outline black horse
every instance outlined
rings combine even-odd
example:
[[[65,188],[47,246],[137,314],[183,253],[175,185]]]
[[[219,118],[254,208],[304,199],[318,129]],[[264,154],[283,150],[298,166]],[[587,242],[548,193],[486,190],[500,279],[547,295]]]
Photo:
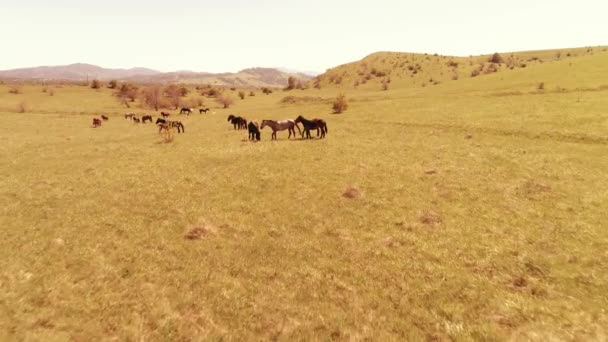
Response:
[[[108,116],[104,115],[101,115],[102,120],[107,121],[109,120]]]
[[[301,122],[304,128],[302,135],[302,139],[306,133],[306,139],[311,139],[310,130],[319,130],[320,128],[321,134],[320,138],[324,138],[327,132],[327,125],[325,121],[321,119],[316,119],[309,120],[300,115],[295,120],[296,124]]]
[[[181,107],[180,114],[185,114],[190,115],[192,112],[192,108],[184,108],[186,107],[182,108]]]
[[[202,108],[200,109],[199,110],[199,114],[205,113],[206,115],[207,113],[210,109],[208,108]]]
[[[179,121],[169,121],[161,118],[157,118],[156,123],[156,125],[160,125],[162,130],[162,126],[174,127],[178,129],[178,133],[185,133],[185,128],[183,124]]]
[[[142,123],[146,123],[148,120],[150,123],[154,120],[153,119],[151,115],[144,115],[143,117],[142,115],[141,121],[142,119]]]
[[[252,120],[248,125],[248,136],[249,140],[255,141],[255,140],[259,141],[261,140],[261,136],[259,126],[257,122]]]
[[[235,130],[247,129],[247,120],[244,118],[239,116],[229,115],[227,119],[233,126]]]

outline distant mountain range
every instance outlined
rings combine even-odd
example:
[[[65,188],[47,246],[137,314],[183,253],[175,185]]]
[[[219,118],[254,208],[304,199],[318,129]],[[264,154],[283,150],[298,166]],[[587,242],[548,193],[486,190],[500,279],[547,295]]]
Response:
[[[120,81],[141,82],[145,83],[170,82],[207,84],[225,86],[250,87],[281,87],[287,85],[287,79],[291,76],[303,81],[309,81],[312,77],[305,73],[292,72],[271,68],[251,68],[242,70],[236,73],[214,73],[187,71],[163,72],[146,68],[116,69],[105,68],[89,64],[78,63],[62,66],[44,66],[0,71],[0,79],[11,80],[83,81],[96,79],[106,81],[114,79]]]

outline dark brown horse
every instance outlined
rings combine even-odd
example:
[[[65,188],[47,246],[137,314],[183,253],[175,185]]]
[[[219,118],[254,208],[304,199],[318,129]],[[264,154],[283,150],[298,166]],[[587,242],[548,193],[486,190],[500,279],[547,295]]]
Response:
[[[140,123],[141,122],[139,118],[135,117],[133,117],[134,124],[135,123]]]
[[[98,118],[93,118],[93,127],[100,127],[102,124],[102,120]]]
[[[229,115],[227,121],[228,121],[232,124],[233,124],[235,130],[247,129],[247,121],[245,118],[238,116],[233,115]]]
[[[251,121],[250,121],[247,127],[248,127],[248,136],[249,140],[256,141],[260,141],[261,139],[260,129],[258,124],[257,121],[253,120]]]
[[[142,119],[142,123],[146,123],[146,121],[149,121],[151,124],[153,120],[151,115],[143,115],[141,121]]]
[[[103,115],[101,115],[101,117],[104,121],[108,121],[109,119],[107,116]]]
[[[166,118],[170,116],[170,113],[162,112],[161,111],[161,116],[164,118]]]
[[[206,115],[207,113],[210,109],[208,108],[202,108],[200,109],[199,110],[199,114],[205,113]]]
[[[306,138],[308,139],[312,138],[310,134],[310,130],[320,130],[321,134],[320,138],[324,138],[327,132],[327,125],[325,121],[321,119],[316,118],[311,120],[307,119],[301,115],[296,118],[295,122],[303,124],[304,130],[302,133],[302,138],[304,138],[304,134],[306,134]]]
[[[182,108],[181,109],[179,114],[185,114],[190,115],[192,112],[193,111],[192,108],[184,108],[186,107]]]

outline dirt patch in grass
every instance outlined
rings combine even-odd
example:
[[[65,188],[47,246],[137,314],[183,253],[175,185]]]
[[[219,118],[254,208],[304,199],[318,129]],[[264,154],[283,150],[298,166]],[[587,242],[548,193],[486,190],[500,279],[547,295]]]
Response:
[[[356,199],[361,197],[362,195],[361,191],[355,187],[347,187],[343,193],[343,197],[345,198],[352,199]]]
[[[201,219],[198,223],[188,227],[183,237],[188,240],[200,240],[216,232],[216,230],[214,226],[206,222],[205,220]]]
[[[426,225],[432,226],[436,226],[442,224],[442,220],[441,216],[437,213],[429,210],[422,213],[420,217],[420,222]]]

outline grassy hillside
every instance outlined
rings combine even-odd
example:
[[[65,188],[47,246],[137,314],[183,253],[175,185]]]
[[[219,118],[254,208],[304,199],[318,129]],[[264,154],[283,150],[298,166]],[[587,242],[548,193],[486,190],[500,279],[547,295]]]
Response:
[[[8,94],[9,85],[0,86],[0,216],[4,234],[0,247],[0,340],[140,339],[153,340],[263,339],[488,340],[605,340],[607,335],[608,237],[605,227],[608,190],[608,96],[608,54],[595,48],[592,54],[582,50],[549,63],[541,52],[513,54],[523,60],[540,55],[544,61],[476,77],[461,77],[431,86],[413,86],[422,79],[392,76],[388,90],[381,90],[378,79],[357,88],[322,81],[321,88],[248,96],[227,110],[206,99],[210,115],[180,116],[187,129],[171,143],[163,143],[152,125],[135,125],[119,116],[124,112],[108,91],[77,87],[57,88],[53,97],[36,86],[23,87],[21,95]],[[329,131],[326,140],[287,140],[287,133],[279,133],[279,141],[270,141],[270,131],[264,129],[261,143],[248,143],[245,132],[233,130],[225,118],[234,112],[258,120],[292,118],[300,114],[327,119]],[[341,115],[331,114],[331,101],[341,91],[348,96],[350,108]],[[92,116],[110,112],[110,120],[97,129],[89,128]],[[25,101],[29,111],[16,114],[15,108]],[[437,71],[445,69],[437,56]]]
[[[425,87],[465,78],[476,77],[497,73],[504,74],[517,70],[527,68],[534,69],[539,66],[548,63],[576,60],[580,57],[587,56],[607,55],[607,49],[604,47],[583,48],[537,51],[497,54],[498,59],[491,55],[460,57],[394,52],[380,52],[372,54],[359,61],[339,66],[328,70],[325,74],[318,76],[313,84],[347,89],[357,88],[380,89],[383,83],[387,83],[398,82],[400,87]]]

